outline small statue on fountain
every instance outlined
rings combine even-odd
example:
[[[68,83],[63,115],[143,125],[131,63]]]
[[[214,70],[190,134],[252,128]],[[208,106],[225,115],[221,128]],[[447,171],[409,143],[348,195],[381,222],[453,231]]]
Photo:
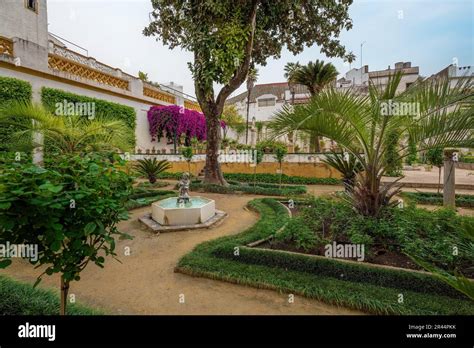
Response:
[[[189,188],[190,184],[189,173],[183,173],[182,177],[178,184],[179,188],[179,196],[177,200],[177,204],[184,203],[184,204],[189,203],[190,199],[189,194]]]

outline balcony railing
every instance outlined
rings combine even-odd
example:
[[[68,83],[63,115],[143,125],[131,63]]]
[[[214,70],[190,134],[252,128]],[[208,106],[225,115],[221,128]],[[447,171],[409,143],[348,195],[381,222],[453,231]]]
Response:
[[[3,54],[8,55],[13,57],[13,43],[10,39],[0,36],[0,54]]]
[[[48,63],[50,69],[66,72],[79,77],[100,83],[125,90],[129,90],[129,80],[121,77],[124,75],[119,69],[115,69],[99,62],[98,62],[93,58],[84,56],[78,53],[56,45],[52,45],[49,50]]]
[[[201,108],[200,108],[199,104],[198,104],[194,102],[188,101],[190,100],[185,100],[184,102],[184,106],[186,109],[195,110],[201,112],[202,112]]]
[[[149,84],[144,84],[143,91],[143,95],[148,97],[162,101],[173,104],[176,104],[176,97],[173,95],[165,92],[161,90],[156,87]]]

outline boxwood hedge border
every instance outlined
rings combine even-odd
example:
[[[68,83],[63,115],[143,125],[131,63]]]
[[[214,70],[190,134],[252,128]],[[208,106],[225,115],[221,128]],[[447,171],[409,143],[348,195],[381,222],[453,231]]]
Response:
[[[191,275],[223,280],[234,283],[295,293],[326,302],[378,314],[474,314],[474,303],[462,294],[455,291],[431,274],[375,266],[364,264],[260,248],[248,248],[247,244],[269,237],[285,225],[289,218],[285,207],[272,198],[263,198],[249,202],[249,208],[257,211],[260,215],[259,221],[249,229],[237,235],[223,237],[200,244],[193,251],[182,258],[176,267],[176,271]],[[397,295],[401,293],[406,299],[404,303],[397,303]]]

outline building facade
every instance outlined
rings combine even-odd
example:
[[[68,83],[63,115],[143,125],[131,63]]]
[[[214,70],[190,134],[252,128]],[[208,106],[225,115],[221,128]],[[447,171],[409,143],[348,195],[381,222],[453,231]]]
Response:
[[[286,104],[300,104],[308,102],[310,94],[305,86],[297,85],[294,89],[294,96],[291,92],[287,82],[278,82],[280,83],[256,84],[252,91],[248,99],[248,92],[243,92],[229,99],[227,103],[235,106],[241,116],[247,118],[247,100],[249,100],[249,120],[254,120],[265,123]],[[418,79],[420,78],[419,71],[419,67],[412,67],[410,62],[397,62],[392,70],[389,65],[388,69],[377,71],[369,71],[369,66],[366,65],[358,69],[354,68],[350,70],[341,78],[336,81],[335,86],[338,89],[345,89],[352,88],[356,93],[367,94],[369,85],[371,83],[384,89],[388,81],[389,77],[400,71],[403,73],[397,92],[402,92]],[[309,151],[309,139],[299,139],[294,144],[303,151]],[[328,151],[336,145],[332,142],[324,139],[322,149]],[[268,133],[264,128],[264,135]],[[289,141],[282,138],[281,141]]]
[[[86,56],[71,49],[63,42],[48,32],[47,0],[18,0],[16,1],[0,1],[0,76],[11,77],[31,83],[33,102],[41,103],[41,88],[47,87],[61,90],[83,96],[99,99],[132,107],[136,113],[136,126],[135,130],[136,148],[144,152],[154,147],[168,151],[172,151],[173,146],[164,142],[158,143],[152,142],[148,127],[147,112],[152,105],[170,105],[175,104],[200,111],[199,105],[195,102],[184,97],[182,87],[172,82],[158,87],[97,60],[90,56]]]

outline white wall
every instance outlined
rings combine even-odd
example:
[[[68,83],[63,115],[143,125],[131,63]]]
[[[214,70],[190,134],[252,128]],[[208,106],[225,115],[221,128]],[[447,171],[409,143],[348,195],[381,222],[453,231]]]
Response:
[[[365,67],[363,67],[358,69],[354,68],[348,71],[345,75],[345,79],[351,81],[352,86],[353,85],[368,85],[369,75],[368,73],[364,72],[365,71]]]
[[[272,115],[281,110],[282,106],[284,105],[283,101],[276,101],[274,106],[266,106],[258,107],[258,101],[250,103],[249,110],[249,122],[251,122],[253,117],[255,117],[256,121],[263,122],[269,121]],[[244,100],[235,104],[238,112],[245,120],[247,113],[247,99]],[[276,97],[272,95],[265,95],[258,98],[259,99],[263,99],[272,97]]]
[[[26,8],[24,0],[0,0],[0,35],[9,38],[17,37],[34,43],[44,47],[48,47],[48,37],[47,4],[46,0],[38,0],[39,5],[38,12],[36,13]]]
[[[149,130],[147,116],[147,112],[152,103],[141,102],[106,93],[88,89],[66,83],[37,76],[18,71],[0,67],[0,76],[12,77],[29,82],[32,86],[33,94],[33,101],[37,102],[41,102],[41,88],[44,87],[59,89],[76,94],[95,98],[117,103],[132,107],[136,110],[136,129],[135,133],[136,139],[136,146],[144,151],[150,149],[154,146],[157,149],[165,148],[169,150],[174,147],[171,145],[166,145],[163,139],[159,144],[156,142],[151,142],[151,137],[149,134]]]

